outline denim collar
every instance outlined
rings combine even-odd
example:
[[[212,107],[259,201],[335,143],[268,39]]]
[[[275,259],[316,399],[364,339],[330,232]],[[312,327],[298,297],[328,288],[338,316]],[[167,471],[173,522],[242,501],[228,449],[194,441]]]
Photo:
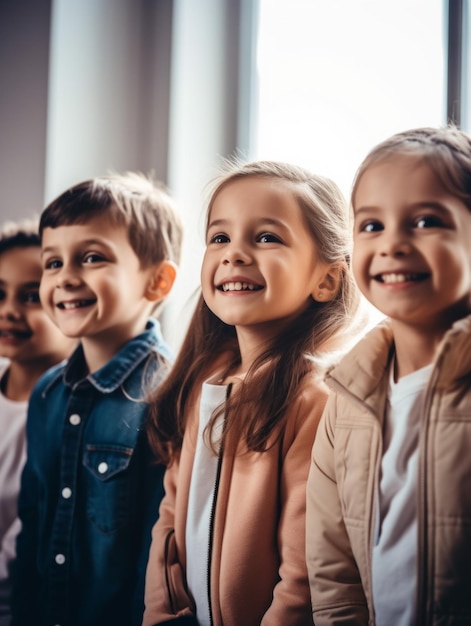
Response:
[[[44,393],[61,377],[65,385],[72,388],[87,382],[103,393],[110,393],[116,390],[129,376],[134,369],[153,352],[157,352],[167,359],[171,359],[171,354],[163,339],[158,320],[151,319],[147,322],[145,331],[128,342],[123,347],[110,361],[97,371],[91,374],[85,375],[86,367],[82,345],[80,344],[71,355],[60,375],[51,381]]]

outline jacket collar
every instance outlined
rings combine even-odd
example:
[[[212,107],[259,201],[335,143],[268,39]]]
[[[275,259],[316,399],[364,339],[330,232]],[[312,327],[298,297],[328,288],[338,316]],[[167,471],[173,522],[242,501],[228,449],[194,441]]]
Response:
[[[461,379],[471,373],[471,315],[457,321],[445,335],[439,347],[438,353],[436,361],[439,372],[437,383],[437,387],[443,389],[454,385]]]
[[[385,375],[389,370],[391,358],[394,352],[392,331],[388,320],[384,320],[370,331],[342,358],[340,362],[328,370],[325,381],[333,388],[339,384],[364,403],[374,405],[378,388],[385,379]]]
[[[390,362],[394,352],[394,341],[390,322],[387,318],[379,324],[363,337],[342,360],[328,371],[326,381],[332,386],[338,383],[366,403],[375,395],[389,373]],[[438,388],[447,388],[455,384],[458,380],[471,373],[471,315],[457,321],[444,336],[438,348],[435,363],[438,373],[436,384]]]

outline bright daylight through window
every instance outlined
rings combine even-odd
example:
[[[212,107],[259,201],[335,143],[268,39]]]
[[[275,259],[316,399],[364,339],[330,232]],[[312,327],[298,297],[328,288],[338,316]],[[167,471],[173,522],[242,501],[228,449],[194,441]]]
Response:
[[[419,126],[440,126],[446,122],[445,63],[445,3],[440,0],[333,0],[327,3],[316,0],[260,0],[256,66],[258,87],[253,157],[290,161],[332,178],[341,188],[348,200],[355,171],[365,155],[375,144],[396,132]],[[365,305],[372,310],[372,323],[383,317],[369,305]]]
[[[327,3],[316,0],[260,0],[259,29],[257,50],[258,98],[256,133],[253,151],[255,158],[274,158],[293,161],[334,179],[348,197],[354,172],[366,152],[375,144],[395,132],[416,126],[441,125],[445,122],[445,89],[444,62],[445,56],[444,3],[440,0],[333,0]]]

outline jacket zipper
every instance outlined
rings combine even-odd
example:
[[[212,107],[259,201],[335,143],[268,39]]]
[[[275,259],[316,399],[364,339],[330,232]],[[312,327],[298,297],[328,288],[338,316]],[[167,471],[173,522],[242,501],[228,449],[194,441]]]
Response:
[[[216,475],[210,516],[209,527],[208,557],[207,566],[207,593],[209,613],[210,625],[213,626],[214,623],[211,599],[211,570],[214,530],[215,516],[220,480],[224,448],[223,441],[221,444],[218,454],[218,459]],[[226,397],[226,403],[230,395],[232,388],[232,382],[227,386]],[[222,435],[224,434],[225,422],[226,418],[224,413],[224,418],[222,431]]]

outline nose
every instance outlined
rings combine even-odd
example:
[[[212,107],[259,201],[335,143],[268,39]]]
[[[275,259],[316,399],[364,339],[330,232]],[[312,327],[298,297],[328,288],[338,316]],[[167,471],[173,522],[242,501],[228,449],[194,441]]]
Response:
[[[56,279],[56,286],[63,289],[70,289],[79,286],[82,282],[78,271],[77,271],[69,264],[64,263],[60,270],[57,274]]]
[[[228,265],[228,264],[237,265],[245,265],[251,263],[251,256],[249,252],[246,247],[240,243],[235,242],[231,242],[225,247],[223,259],[223,264]]]
[[[21,318],[22,314],[15,298],[11,297],[6,297],[0,301],[0,317],[4,319],[11,320],[17,320]]]
[[[380,254],[383,256],[402,257],[410,254],[413,247],[407,234],[397,229],[394,230],[384,231],[381,239]]]

